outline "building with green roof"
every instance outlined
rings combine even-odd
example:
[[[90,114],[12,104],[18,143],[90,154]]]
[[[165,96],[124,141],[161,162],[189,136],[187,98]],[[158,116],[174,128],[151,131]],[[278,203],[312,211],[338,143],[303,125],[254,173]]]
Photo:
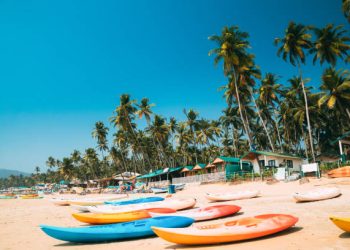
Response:
[[[223,156],[218,156],[211,164],[215,166],[207,169],[209,170],[210,168],[210,172],[221,172],[225,171],[226,177],[226,179],[231,179],[235,174],[239,174],[240,175],[245,172],[252,172],[253,168],[251,163],[248,161],[243,161],[239,158]]]
[[[260,170],[268,168],[268,169],[280,167],[287,168],[291,171],[300,171],[300,168],[303,162],[303,158],[294,155],[282,153],[277,153],[266,151],[258,151],[255,150],[248,152],[241,157],[240,159],[249,161],[253,164],[253,168],[255,173],[260,173]]]

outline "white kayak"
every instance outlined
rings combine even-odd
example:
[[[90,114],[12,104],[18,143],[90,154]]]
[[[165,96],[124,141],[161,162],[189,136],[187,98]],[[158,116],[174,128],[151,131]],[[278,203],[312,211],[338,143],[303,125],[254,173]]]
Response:
[[[298,202],[312,201],[316,201],[334,198],[340,195],[341,195],[341,193],[340,189],[333,187],[329,188],[321,188],[313,190],[303,193],[295,193],[293,196],[294,199]]]
[[[258,196],[260,192],[256,190],[247,190],[245,191],[238,191],[227,193],[207,193],[205,197],[209,200],[212,201],[216,202],[217,201],[226,201],[237,200],[253,198]]]
[[[103,214],[105,213],[107,214],[123,212],[128,212],[146,209],[155,208],[171,208],[169,209],[179,210],[191,208],[196,204],[196,199],[192,198],[180,199],[172,198],[168,198],[163,201],[155,202],[150,203],[136,204],[125,206],[102,205],[100,206],[88,206],[89,211],[93,213]]]
[[[237,213],[241,208],[241,207],[233,205],[215,205],[213,206],[208,206],[200,208],[192,209],[168,214],[166,215],[175,216],[188,217],[193,219],[196,221],[201,221],[213,219],[223,217]],[[149,212],[150,216],[153,217],[159,217],[164,216],[164,213]]]
[[[126,198],[129,196],[126,194],[119,194],[121,195],[107,196],[98,197],[78,198],[54,198],[50,200],[56,205],[66,206],[67,205],[72,205],[89,206],[102,204],[106,201],[110,201],[122,199]]]

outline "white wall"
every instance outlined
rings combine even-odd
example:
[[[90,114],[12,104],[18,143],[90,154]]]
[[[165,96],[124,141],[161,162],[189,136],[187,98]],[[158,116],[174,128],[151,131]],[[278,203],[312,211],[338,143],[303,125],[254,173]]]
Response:
[[[303,162],[303,160],[301,159],[290,158],[286,156],[276,157],[278,156],[269,156],[259,155],[258,158],[258,160],[257,159],[255,159],[252,161],[253,167],[255,173],[260,173],[260,169],[259,166],[258,161],[259,160],[265,160],[265,165],[268,165],[268,161],[271,160],[275,160],[275,165],[278,167],[281,162],[282,164],[283,160],[292,160],[293,162],[293,168],[290,170],[295,171],[300,171],[300,168]]]

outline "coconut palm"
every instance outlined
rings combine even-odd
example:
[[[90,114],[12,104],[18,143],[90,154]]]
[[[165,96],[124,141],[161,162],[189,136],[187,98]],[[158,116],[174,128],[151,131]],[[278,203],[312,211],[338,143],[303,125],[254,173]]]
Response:
[[[149,125],[151,120],[151,115],[153,114],[153,110],[152,112],[151,108],[156,105],[154,104],[149,104],[149,99],[147,98],[142,98],[140,104],[137,104],[139,110],[136,111],[136,113],[140,119],[143,117],[145,117],[147,124],[148,125]]]
[[[195,157],[195,161],[196,165],[198,163],[197,150],[197,144],[196,133],[198,126],[198,112],[195,111],[191,109],[187,112],[184,108],[183,112],[185,115],[187,119],[187,121],[186,122],[190,129],[191,134],[193,138],[194,152]]]
[[[283,60],[288,61],[294,66],[298,66],[299,73],[301,80],[301,84],[303,91],[304,101],[306,113],[308,131],[312,158],[314,163],[316,161],[314,151],[312,134],[309,114],[308,101],[303,81],[301,67],[301,63],[305,63],[306,56],[304,51],[309,49],[313,46],[310,40],[311,36],[308,32],[310,28],[301,24],[297,24],[293,22],[290,22],[285,32],[285,36],[282,38],[275,38],[275,45],[281,44],[277,52],[278,56],[282,56]]]
[[[316,41],[314,42],[314,46],[310,49],[310,53],[315,54],[313,60],[314,65],[318,59],[321,65],[326,61],[334,67],[336,64],[338,58],[344,59],[348,54],[347,52],[350,48],[350,46],[346,43],[350,41],[350,38],[345,35],[347,31],[343,29],[343,25],[336,26],[335,28],[333,24],[329,24],[322,29],[316,28],[312,28],[316,36]]]
[[[344,15],[347,19],[350,24],[350,0],[342,0],[342,10],[344,14]]]
[[[109,128],[105,126],[103,122],[99,121],[95,123],[95,127],[92,133],[92,137],[96,139],[97,139],[98,146],[97,146],[98,148],[101,152],[103,158],[103,152],[107,150],[108,150],[108,142],[107,137],[109,129]]]
[[[239,70],[245,67],[249,67],[254,65],[253,59],[252,55],[248,54],[247,50],[249,47],[248,37],[249,37],[248,33],[240,31],[238,26],[233,26],[229,27],[224,27],[221,33],[221,36],[214,35],[209,37],[209,39],[217,43],[218,48],[212,49],[209,53],[209,55],[215,55],[214,62],[215,66],[221,61],[223,61],[223,65],[224,75],[229,77],[230,86],[226,89],[234,89],[234,96],[237,101],[240,114],[245,133],[247,136],[249,145],[251,146],[251,136],[248,130],[246,122],[244,118],[242,109],[238,84],[238,76]],[[233,94],[232,90],[229,94]],[[232,103],[228,103],[229,107]]]
[[[343,115],[345,112],[350,120],[350,113],[349,109],[350,105],[350,75],[349,71],[345,70],[337,70],[337,71],[333,68],[329,68],[324,71],[322,78],[322,83],[320,89],[324,91],[321,95],[321,97],[318,101],[318,105],[321,106],[326,103],[327,108],[331,110],[335,109],[335,108],[339,110]]]

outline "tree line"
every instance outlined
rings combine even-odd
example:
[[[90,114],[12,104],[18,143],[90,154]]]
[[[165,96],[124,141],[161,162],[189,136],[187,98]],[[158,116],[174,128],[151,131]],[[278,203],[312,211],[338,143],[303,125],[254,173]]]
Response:
[[[272,72],[262,74],[260,68],[255,62],[255,56],[251,51],[248,33],[243,31],[237,26],[224,27],[220,34],[208,37],[215,47],[208,53],[213,57],[214,65],[220,65],[227,82],[221,89],[227,106],[216,121],[201,117],[199,113],[192,109],[182,111],[187,119],[180,121],[173,117],[167,118],[153,112],[154,105],[147,97],[137,101],[128,94],[122,94],[110,120],[111,128],[100,121],[96,123],[91,135],[96,139],[97,147],[86,149],[84,153],[75,150],[68,156],[61,159],[48,158],[46,163],[48,171],[41,174],[39,166],[31,177],[14,177],[0,180],[0,186],[9,186],[22,183],[32,183],[40,181],[57,182],[62,179],[69,180],[76,178],[84,181],[111,176],[118,172],[130,171],[144,173],[161,168],[191,165],[198,163],[208,163],[218,156],[222,155],[238,157],[252,149],[294,154],[307,158],[311,161],[315,161],[316,156],[323,152],[338,154],[336,145],[331,145],[332,141],[350,129],[350,75],[347,69],[337,68],[337,63],[350,61],[348,53],[350,47],[347,32],[343,25],[337,26],[329,24],[322,28],[293,22],[289,22],[283,36],[274,40],[276,46],[277,56],[295,66],[295,76],[283,82],[281,77]],[[326,64],[326,68],[318,79],[313,79],[315,89],[309,84],[311,80],[303,77],[303,66],[310,60],[315,67]],[[343,13],[350,23],[350,1],[343,0]],[[147,125],[141,129],[137,123],[138,119],[144,119]],[[112,131],[112,136],[107,135]]]

